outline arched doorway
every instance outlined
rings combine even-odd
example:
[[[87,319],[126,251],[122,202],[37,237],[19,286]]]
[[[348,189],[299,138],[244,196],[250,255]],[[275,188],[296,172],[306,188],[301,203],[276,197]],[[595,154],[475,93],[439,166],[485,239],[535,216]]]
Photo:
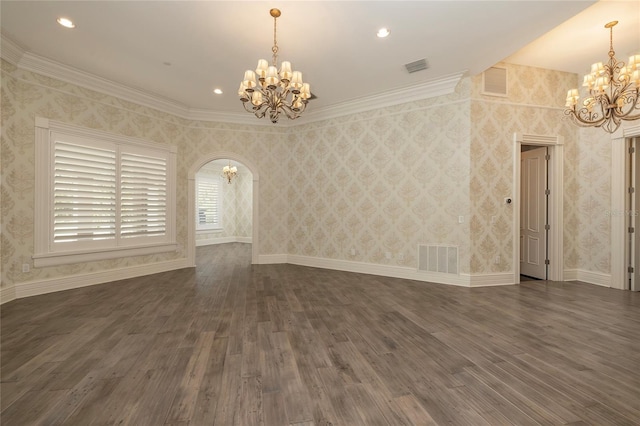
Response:
[[[196,200],[196,175],[201,168],[207,164],[219,160],[231,160],[241,164],[247,168],[252,176],[252,229],[251,233],[252,253],[252,264],[258,263],[259,255],[259,220],[258,222],[259,176],[257,167],[250,161],[237,154],[230,152],[217,152],[202,156],[198,162],[191,167],[188,174],[188,240],[187,255],[190,266],[195,266],[196,232],[195,210]]]

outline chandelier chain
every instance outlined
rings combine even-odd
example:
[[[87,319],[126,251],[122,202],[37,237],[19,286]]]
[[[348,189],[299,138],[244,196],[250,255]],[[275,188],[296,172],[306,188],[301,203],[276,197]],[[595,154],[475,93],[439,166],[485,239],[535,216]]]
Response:
[[[273,56],[273,66],[277,67],[277,55],[278,51],[277,40],[277,29],[276,31],[277,25],[277,16],[274,16],[274,40],[273,42],[274,44],[272,48]]]

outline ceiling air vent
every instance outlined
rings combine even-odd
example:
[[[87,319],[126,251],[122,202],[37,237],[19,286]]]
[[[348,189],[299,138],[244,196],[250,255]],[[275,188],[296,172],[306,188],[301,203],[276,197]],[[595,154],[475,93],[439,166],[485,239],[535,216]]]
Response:
[[[419,71],[424,70],[428,68],[428,65],[426,59],[422,59],[406,64],[405,63],[405,67],[409,73],[413,73]]]
[[[487,95],[507,97],[507,71],[505,68],[491,67],[483,73],[483,90],[482,94]]]

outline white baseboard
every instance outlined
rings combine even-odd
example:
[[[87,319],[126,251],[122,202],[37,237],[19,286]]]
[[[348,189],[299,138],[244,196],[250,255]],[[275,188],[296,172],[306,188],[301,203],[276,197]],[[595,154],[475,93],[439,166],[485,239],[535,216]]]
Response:
[[[341,260],[294,255],[287,255],[287,263],[305,266],[359,273],[429,282],[443,284],[462,286],[469,287],[469,278],[462,275],[418,271],[414,268],[389,265],[385,265]]]
[[[0,289],[0,305],[11,301],[15,299],[16,299],[16,293],[14,285],[9,287],[5,287]]]
[[[469,274],[470,287],[483,287],[492,286],[513,285],[515,284],[514,279],[514,275],[511,271],[506,273],[480,274]]]
[[[237,242],[244,243],[252,243],[252,237],[238,237],[232,236],[230,237],[222,237],[218,238],[204,239],[196,240],[196,247],[218,244]]]
[[[287,263],[287,257],[289,257],[285,254],[271,254],[269,255],[259,255],[258,262],[260,264],[278,264]]]
[[[573,270],[564,270],[564,277],[565,281],[580,281],[600,286],[607,287],[611,287],[611,274],[607,274],[598,272],[589,271],[578,269]]]
[[[578,270],[576,269],[565,269],[563,272],[563,277],[565,281],[574,281],[578,280]]]
[[[163,272],[190,267],[187,259],[179,259],[171,261],[149,264],[99,272],[86,274],[81,274],[56,278],[32,281],[21,283],[15,285],[15,298],[20,298],[77,288],[99,284]]]

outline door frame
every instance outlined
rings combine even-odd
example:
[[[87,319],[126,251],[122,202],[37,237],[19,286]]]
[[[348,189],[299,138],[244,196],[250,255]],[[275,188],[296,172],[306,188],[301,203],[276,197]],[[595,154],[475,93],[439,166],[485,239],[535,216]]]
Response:
[[[633,126],[626,126],[619,129],[611,135],[611,208],[610,215],[611,237],[611,278],[610,287],[618,289],[626,289],[626,284],[627,265],[626,256],[627,232],[625,220],[626,198],[627,194],[626,185],[626,139],[640,136],[640,123]]]
[[[236,153],[223,151],[207,154],[199,157],[198,162],[192,165],[188,173],[188,218],[187,259],[190,266],[195,267],[196,236],[195,215],[195,180],[197,172],[206,164],[214,160],[227,159],[235,161],[247,167],[252,174],[253,183],[252,192],[252,264],[259,264],[259,211],[258,207],[259,193],[259,175],[257,167],[250,161]]]
[[[557,281],[564,281],[564,273],[563,238],[564,232],[563,209],[563,176],[564,154],[564,138],[558,135],[552,136],[514,133],[513,166],[513,175],[514,189],[512,230],[513,240],[513,282],[517,284],[520,280],[520,244],[521,180],[521,149],[523,145],[545,146],[549,148],[550,159],[548,165],[548,186],[551,192],[548,198],[548,221],[550,228],[548,235],[548,257],[550,261],[548,268],[548,280]]]
[[[524,256],[524,262],[520,260],[520,274],[544,280],[549,279],[549,267],[544,260],[548,258],[548,241],[549,231],[545,228],[548,221],[548,197],[545,192],[548,188],[549,173],[548,169],[549,163],[546,159],[550,149],[546,146],[523,145],[533,149],[523,150],[521,144],[521,166],[520,175],[521,179],[520,194],[520,214],[519,257],[523,258],[523,248],[528,257]],[[532,194],[529,190],[531,186],[527,187],[528,176],[523,175],[524,170],[531,170],[531,164],[527,165],[527,161],[522,159],[525,157],[529,158],[531,152],[535,152],[535,158],[542,163],[536,165],[535,169],[536,175],[536,187],[544,180],[539,189]],[[534,266],[528,261],[531,255],[529,241],[530,232],[535,232],[538,243],[538,250],[536,254],[539,262]],[[527,209],[522,209],[526,205],[534,208],[538,217],[537,230],[526,229],[528,224],[527,215]],[[538,174],[542,166],[544,171]],[[525,217],[525,223],[524,228],[522,221]],[[522,193],[524,188],[526,195]],[[538,273],[543,277],[537,277]],[[523,189],[523,180],[525,180]],[[525,229],[523,238],[523,229]]]

